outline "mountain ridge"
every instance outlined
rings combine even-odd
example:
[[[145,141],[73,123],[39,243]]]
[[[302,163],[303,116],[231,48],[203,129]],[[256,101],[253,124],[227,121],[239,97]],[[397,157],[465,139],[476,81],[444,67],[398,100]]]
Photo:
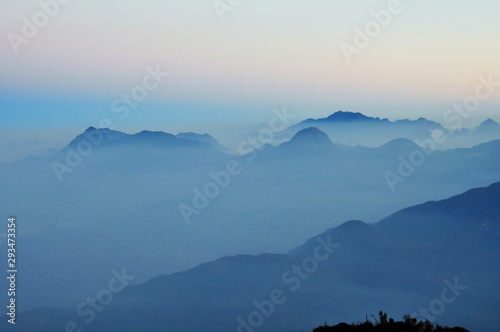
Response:
[[[281,131],[276,135],[284,140],[289,139],[301,130],[310,127],[315,127],[327,134],[332,142],[345,145],[354,146],[376,147],[393,140],[402,138],[414,141],[419,141],[431,138],[431,133],[439,129],[447,138],[436,147],[441,150],[463,147],[468,147],[472,144],[477,144],[500,138],[500,125],[490,119],[486,120],[479,126],[471,129],[449,130],[439,123],[422,117],[415,119],[398,119],[393,121],[385,118],[367,116],[358,112],[338,111],[324,118],[309,118]]]
[[[444,278],[454,278],[455,282],[468,285],[480,275],[486,284],[492,283],[498,269],[494,263],[499,237],[489,238],[475,234],[474,239],[488,242],[476,249],[475,255],[465,256],[470,249],[468,245],[455,241],[456,233],[447,234],[448,229],[437,229],[433,231],[448,238],[433,239],[432,260],[425,257],[429,249],[421,245],[420,234],[414,234],[415,241],[407,242],[407,238],[413,230],[401,229],[408,234],[399,239],[395,233],[386,233],[385,225],[367,224],[358,220],[351,220],[317,235],[285,254],[271,254],[226,256],[182,272],[155,277],[141,284],[128,287],[98,317],[92,324],[92,331],[106,331],[108,324],[115,324],[122,331],[134,331],[145,324],[140,317],[148,315],[147,328],[157,330],[162,326],[174,331],[216,331],[233,329],[238,326],[237,316],[245,318],[255,310],[252,301],[259,303],[275,288],[286,293],[287,303],[265,320],[267,331],[292,328],[311,329],[328,317],[338,320],[351,320],[351,316],[346,312],[378,310],[382,304],[388,310],[402,315],[418,308],[421,299],[433,298],[436,289]],[[463,204],[462,199],[473,204],[470,216],[480,211],[498,211],[500,181],[486,187],[476,188],[434,203],[449,212]],[[450,306],[438,322],[447,324],[451,320],[470,329],[476,321],[468,319],[464,312],[475,313],[460,305],[463,301],[476,305],[479,312],[490,312],[474,298],[479,290],[475,286],[475,291],[470,294],[465,291],[460,296],[458,305]],[[302,275],[307,262],[314,258],[316,252],[327,255],[326,262],[316,260],[317,268],[309,269],[302,281],[297,274],[292,274],[293,266],[302,267]],[[53,329],[67,322],[70,316],[66,309],[57,309],[54,314],[54,320],[47,324]],[[46,308],[23,313],[28,318],[21,322],[18,331],[30,331],[31,324],[37,324],[31,319]],[[386,297],[396,291],[399,297],[389,306]],[[377,296],[373,298],[360,290],[377,288]],[[311,297],[316,299],[310,310],[303,307],[304,301],[308,302]],[[398,213],[427,204],[423,204],[403,209],[388,217],[401,217]],[[441,215],[442,220],[453,226],[454,219]],[[193,312],[205,313],[203,320],[197,319]],[[125,310],[134,309],[135,315],[124,315]],[[470,233],[469,229],[461,229],[462,235]],[[483,255],[481,263],[475,257],[479,254]],[[500,215],[496,215],[494,224],[497,225]],[[483,291],[492,294],[491,286]],[[347,299],[356,302],[349,307]],[[209,291],[206,286],[207,282],[211,285]],[[140,305],[147,300],[148,306]],[[310,320],[312,314],[319,316]],[[324,294],[320,299],[315,294]],[[419,218],[427,218],[425,213]],[[197,304],[193,307],[193,298]]]
[[[88,127],[83,133],[76,136],[66,147],[76,148],[82,142],[88,142],[92,143],[94,147],[100,147],[126,145],[132,145],[143,144],[151,146],[164,147],[187,147],[191,146],[196,147],[209,146],[214,147],[222,151],[228,150],[211,136],[207,134],[185,133],[180,133],[176,135],[161,131],[157,131],[143,130],[137,133],[131,134],[127,134],[123,132],[112,130],[108,128],[102,128]]]

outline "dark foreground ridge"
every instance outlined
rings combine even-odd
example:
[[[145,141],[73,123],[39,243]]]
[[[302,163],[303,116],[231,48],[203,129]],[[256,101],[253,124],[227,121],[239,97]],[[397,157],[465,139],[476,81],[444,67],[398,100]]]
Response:
[[[325,325],[315,328],[312,332],[470,332],[470,331],[461,327],[455,327],[451,328],[447,327],[443,327],[439,325],[435,325],[428,321],[418,321],[408,315],[403,316],[403,321],[396,321],[392,318],[387,319],[387,314],[380,311],[378,319],[372,316],[375,321],[375,323],[366,318],[365,322],[359,322],[355,324],[340,323],[334,326],[328,326],[325,322]]]

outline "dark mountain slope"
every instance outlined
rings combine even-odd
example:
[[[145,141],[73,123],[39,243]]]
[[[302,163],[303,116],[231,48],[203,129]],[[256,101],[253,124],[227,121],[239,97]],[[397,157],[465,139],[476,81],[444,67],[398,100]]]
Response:
[[[430,315],[441,325],[461,325],[472,331],[496,331],[495,312],[500,299],[500,288],[496,282],[499,272],[500,239],[495,229],[500,221],[498,205],[500,182],[485,188],[474,189],[446,200],[427,203],[400,211],[374,225],[351,221],[323,233],[284,255],[272,254],[226,257],[184,272],[155,278],[143,284],[127,288],[87,327],[77,315],[68,316],[67,311],[55,311],[50,325],[35,327],[34,317],[39,317],[39,311],[22,313],[24,318],[15,331],[38,331],[62,328],[69,319],[76,319],[89,331],[109,331],[113,329],[124,331],[231,331],[252,321],[252,317],[262,317],[258,329],[262,331],[294,331],[309,330],[325,321],[353,321],[366,314],[375,314],[381,308],[398,316],[408,313],[417,313],[442,294],[442,290],[452,283],[463,287],[455,289],[456,295],[443,312]],[[483,217],[488,217],[490,226],[477,230]],[[253,314],[259,307],[270,315]],[[276,299],[271,309],[268,299]],[[240,327],[239,331],[250,331],[245,327]]]

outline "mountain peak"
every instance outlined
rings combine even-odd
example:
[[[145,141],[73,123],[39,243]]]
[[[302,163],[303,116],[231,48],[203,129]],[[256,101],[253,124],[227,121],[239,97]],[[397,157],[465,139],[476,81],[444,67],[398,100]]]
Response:
[[[351,112],[338,111],[326,118],[329,121],[343,121],[347,122],[354,121],[361,121],[372,120],[375,118],[368,117],[358,112],[357,113]]]
[[[126,135],[125,133],[117,131],[107,128],[98,128],[91,126],[87,128],[80,136],[86,134],[90,134],[92,133],[99,132],[102,134],[107,136],[112,135],[122,136]]]
[[[351,220],[346,222],[336,227],[338,229],[350,231],[355,231],[360,229],[364,229],[368,227],[369,227],[369,225],[362,221],[358,220]]]
[[[212,137],[208,133],[200,134],[193,132],[181,132],[176,135],[176,136],[183,137]]]
[[[493,119],[490,118],[481,123],[479,127],[498,127],[500,124],[493,120]]]
[[[108,128],[97,128],[90,126],[81,134],[77,136],[70,142],[68,146],[75,146],[82,141],[89,140],[89,136],[96,140],[100,142],[103,140],[112,140],[126,136],[127,134],[117,131],[112,130]]]
[[[182,133],[182,132],[175,135],[178,138],[201,142],[204,143],[208,143],[212,145],[218,149],[224,152],[229,152],[229,149],[219,143],[217,140],[207,133],[202,134],[198,134],[193,132],[186,132]]]
[[[413,141],[409,139],[403,138],[399,138],[390,141],[380,146],[379,148],[385,150],[391,150],[400,151],[401,149],[406,150],[410,150],[419,149],[419,146]]]
[[[312,154],[318,156],[327,155],[331,152],[334,145],[327,135],[316,127],[308,127],[296,133],[291,140],[280,145],[281,148],[284,148],[284,151],[288,151],[294,153],[294,154],[299,152],[308,155]]]
[[[500,137],[500,124],[495,121],[492,119],[488,119],[484,121],[479,125],[479,126],[473,129],[472,130],[473,133],[476,133],[480,135],[485,135],[487,136],[489,140],[495,139],[499,139]]]
[[[322,144],[326,144],[331,145],[332,143],[328,136],[322,131],[315,127],[310,127],[305,129],[301,130],[294,135],[290,142],[295,143],[304,143],[311,144],[309,143]]]
[[[169,133],[161,131],[154,131],[144,130],[135,134],[126,134],[122,132],[112,130],[108,128],[96,128],[91,126],[85,130],[82,134],[78,135],[70,144],[70,146],[75,146],[83,140],[93,139],[100,142],[98,145],[103,145],[111,144],[114,146],[137,145],[142,145],[162,147],[177,147],[200,146],[212,146],[213,144],[208,143],[210,136],[207,137],[200,135],[206,141],[193,139],[177,137]]]
[[[191,140],[215,144],[213,145],[219,144],[217,140],[216,140],[210,135],[206,133],[202,134],[200,134],[192,132],[181,132],[174,136],[178,138]]]
[[[171,137],[174,135],[160,131],[154,131],[144,130],[140,132],[134,135],[140,136],[147,137]]]

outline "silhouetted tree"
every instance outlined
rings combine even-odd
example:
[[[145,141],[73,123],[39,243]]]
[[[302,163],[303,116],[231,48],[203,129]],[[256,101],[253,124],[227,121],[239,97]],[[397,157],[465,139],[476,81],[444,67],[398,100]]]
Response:
[[[312,332],[470,332],[462,327],[455,327],[451,328],[447,327],[442,327],[438,325],[434,326],[430,321],[416,321],[418,320],[408,315],[403,316],[403,321],[396,321],[392,318],[388,318],[387,314],[381,311],[380,310],[378,320],[373,316],[376,322],[375,325],[366,318],[365,322],[354,324],[340,323],[334,326],[328,326],[326,323],[322,326],[315,328]]]

